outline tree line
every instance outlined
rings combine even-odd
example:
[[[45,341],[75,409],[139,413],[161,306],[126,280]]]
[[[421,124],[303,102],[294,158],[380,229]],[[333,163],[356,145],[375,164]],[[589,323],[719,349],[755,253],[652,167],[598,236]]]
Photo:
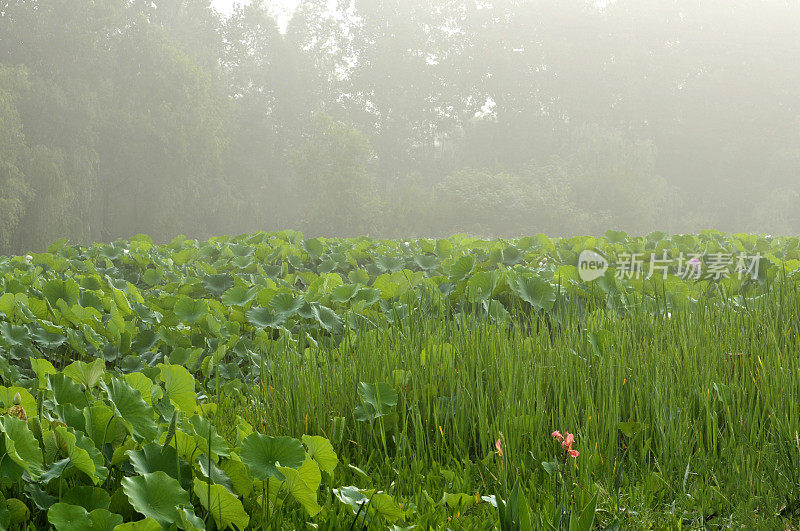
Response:
[[[776,0],[657,1],[509,0],[339,0],[303,0],[285,27],[279,27],[271,1],[255,1],[223,18],[203,0],[0,0],[0,253],[40,250],[61,236],[76,241],[107,241],[143,232],[164,241],[178,234],[200,237],[257,230],[298,229],[309,235],[436,236],[460,232],[482,236],[597,233],[611,227],[633,232],[719,230],[788,233],[800,231],[800,128],[799,3]]]

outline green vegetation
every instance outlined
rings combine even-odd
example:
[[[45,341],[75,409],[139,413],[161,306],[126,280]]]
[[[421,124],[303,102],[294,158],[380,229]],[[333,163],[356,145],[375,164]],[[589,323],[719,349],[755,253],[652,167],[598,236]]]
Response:
[[[60,241],[41,254],[0,258],[0,485],[0,527],[75,529],[287,529],[438,528],[560,529],[796,526],[800,515],[800,418],[799,295],[800,240],[707,232],[697,236],[652,235],[634,238],[611,230],[602,238],[483,240],[461,237],[440,240],[304,239],[298,232],[262,233],[203,241],[180,239],[158,246],[148,237],[82,247]],[[625,278],[615,266],[594,282],[582,282],[576,268],[580,251],[595,248],[614,263],[630,252],[673,257],[698,254],[704,264],[720,253],[762,255],[757,274],[738,275],[735,260],[728,274],[685,281],[673,269],[648,279]],[[560,446],[553,431],[561,431],[572,445]]]

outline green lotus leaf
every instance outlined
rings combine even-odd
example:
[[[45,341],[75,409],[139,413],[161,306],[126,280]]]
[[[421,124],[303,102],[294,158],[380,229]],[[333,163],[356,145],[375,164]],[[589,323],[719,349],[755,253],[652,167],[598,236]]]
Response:
[[[38,347],[50,350],[55,350],[67,342],[68,338],[64,329],[47,321],[41,321],[28,325],[30,328],[30,336],[32,340]]]
[[[68,306],[72,306],[78,303],[80,292],[80,287],[75,280],[71,279],[66,280],[52,279],[45,283],[42,288],[42,293],[52,306],[56,305],[57,300],[62,299]]]
[[[467,282],[466,291],[467,297],[470,302],[478,302],[487,300],[491,298],[497,284],[498,274],[496,271],[476,272]]]
[[[329,440],[320,436],[316,436],[302,435],[302,441],[307,447],[309,456],[318,464],[321,470],[331,475],[338,464],[339,460]]]
[[[205,522],[195,514],[192,510],[181,506],[179,509],[179,522],[177,522],[178,527],[183,529],[186,531],[206,531]]]
[[[45,359],[30,358],[31,367],[38,377],[40,389],[48,386],[48,376],[57,372],[51,362]]]
[[[392,387],[385,383],[368,384],[364,382],[359,382],[358,393],[363,403],[356,407],[354,411],[355,418],[360,421],[371,421],[380,417],[388,413],[390,408],[397,405],[398,395]]]
[[[197,406],[196,402],[195,379],[186,368],[178,365],[158,364],[161,371],[160,376],[165,385],[166,391],[172,403],[182,412],[186,414],[193,414]]]
[[[258,287],[247,288],[242,286],[238,286],[229,289],[222,295],[221,299],[224,304],[228,306],[239,306],[243,307],[253,300],[256,296],[258,292]]]
[[[66,451],[72,465],[79,470],[83,472],[96,484],[107,477],[107,471],[103,465],[104,460],[98,450],[93,446],[92,441],[83,435],[74,433],[63,426],[57,426],[54,431],[58,446]]]
[[[48,520],[54,527],[58,531],[84,531],[92,528],[92,523],[89,514],[84,507],[61,502],[59,502],[50,507],[47,514]]]
[[[343,327],[342,321],[336,313],[331,309],[321,305],[313,304],[312,307],[312,311],[317,321],[324,330],[334,333],[340,333]]]
[[[30,332],[25,326],[17,326],[9,322],[2,321],[4,322],[0,322],[0,337],[7,345],[12,346],[28,347],[31,345]]]
[[[345,303],[354,298],[361,288],[360,284],[344,284],[331,290],[330,295],[331,300],[338,303]]]
[[[196,465],[199,469],[201,480],[206,481],[210,478],[212,483],[223,486],[232,493],[234,493],[234,486],[232,481],[223,470],[216,465],[213,460],[209,460],[208,455],[202,455],[197,458]]]
[[[152,392],[154,385],[152,380],[140,372],[136,372],[132,373],[126,374],[123,377],[126,383],[127,383],[133,388],[139,391],[143,399],[147,404],[152,405]]]
[[[439,503],[449,508],[464,508],[477,504],[476,497],[477,496],[464,493],[449,493],[445,492]]]
[[[110,502],[110,494],[105,490],[98,487],[80,485],[72,488],[65,493],[62,497],[62,502],[74,505],[79,505],[91,513],[96,509],[108,509]]]
[[[284,479],[283,474],[278,470],[278,466],[282,466],[294,468],[299,467],[305,459],[305,451],[299,440],[289,437],[272,437],[257,433],[252,433],[241,442],[240,455],[241,459],[248,467],[251,473],[256,479],[263,480],[270,478]]]
[[[21,525],[30,519],[31,512],[27,505],[21,500],[17,498],[7,498],[6,504],[9,515],[9,525],[12,526]],[[0,503],[2,503],[1,499]]]
[[[92,388],[96,386],[105,372],[105,361],[99,358],[90,363],[86,363],[82,361],[76,361],[64,368],[63,372],[73,380],[79,384],[83,384],[88,388]]]
[[[450,268],[449,276],[450,282],[459,282],[467,278],[474,271],[476,264],[476,256],[468,255],[460,257]]]
[[[547,281],[537,277],[524,278],[520,275],[508,279],[509,285],[514,292],[521,299],[531,305],[535,310],[544,311],[551,310],[556,299],[556,289]]]
[[[322,510],[317,501],[317,494],[321,481],[321,476],[319,467],[315,461],[308,457],[298,468],[278,466],[279,473],[283,474],[286,487],[292,497],[302,505],[312,518]]]
[[[102,382],[101,386],[105,391],[113,407],[115,413],[131,434],[145,440],[153,440],[157,434],[153,408],[148,405],[142,398],[141,393],[119,378],[113,378],[109,383]]]
[[[209,292],[217,297],[221,296],[225,292],[234,286],[234,278],[229,274],[218,274],[216,275],[210,275],[204,278],[202,282],[203,285]]]
[[[92,510],[89,514],[89,517],[92,523],[91,531],[115,531],[116,527],[123,523],[123,518],[121,515],[112,513],[106,509],[102,508]]]
[[[181,320],[188,323],[193,324],[195,323],[207,313],[207,306],[205,301],[201,299],[199,300],[184,296],[177,301],[173,309],[175,315]]]
[[[403,269],[405,265],[405,260],[400,257],[382,255],[375,258],[374,262],[375,266],[381,271],[394,273]]]
[[[200,451],[207,454],[210,453],[214,456],[223,456],[227,457],[230,453],[227,443],[218,433],[216,429],[210,421],[198,415],[194,415],[188,419],[188,427],[194,436],[195,442]]]
[[[162,524],[150,517],[149,517],[142,520],[124,523],[117,525],[114,529],[114,531],[163,531]]]
[[[284,323],[286,318],[284,314],[274,312],[268,308],[258,307],[254,307],[246,312],[247,321],[255,327],[263,329],[268,328],[278,328]]]
[[[191,487],[192,470],[190,464],[179,458],[176,449],[171,446],[164,447],[155,443],[147,443],[138,450],[128,450],[127,454],[136,473],[142,476],[153,472],[162,471],[166,473],[171,477],[179,481],[184,488]]]
[[[71,464],[71,460],[67,457],[51,464],[49,468],[43,472],[39,478],[41,484],[45,485],[54,479],[59,478]]]
[[[156,269],[152,268],[148,268],[142,275],[142,280],[152,287],[159,284],[163,278],[163,271]]]
[[[297,313],[305,302],[301,296],[296,298],[289,293],[277,293],[269,302],[269,307],[279,314],[285,315],[287,318]]]
[[[219,529],[224,529],[230,527],[240,530],[244,530],[248,526],[250,519],[241,501],[221,485],[212,485],[195,478],[193,491],[204,508],[211,513]]]
[[[133,477],[124,477],[121,482],[123,490],[134,509],[146,517],[152,518],[164,525],[170,525],[179,519],[178,506],[190,506],[189,494],[182,488],[177,480],[161,470],[150,473]]]
[[[38,441],[28,427],[26,422],[15,417],[3,415],[0,419],[0,430],[3,434],[3,439],[6,455],[11,461],[24,470],[33,478],[37,479],[43,470],[43,459],[41,449]]]
[[[439,266],[440,262],[439,258],[435,256],[431,255],[415,255],[413,259],[416,264],[423,270],[431,270],[435,269]]]
[[[241,461],[230,459],[220,460],[219,467],[231,481],[233,486],[234,492],[241,496],[246,497],[253,491],[253,482],[250,476],[248,466]]]

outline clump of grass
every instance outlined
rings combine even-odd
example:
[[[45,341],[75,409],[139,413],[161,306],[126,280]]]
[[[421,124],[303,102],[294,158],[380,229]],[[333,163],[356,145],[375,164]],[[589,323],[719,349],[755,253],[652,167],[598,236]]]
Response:
[[[552,457],[551,431],[569,425],[581,447],[573,478],[582,490],[599,493],[597,519],[601,524],[619,520],[638,527],[726,525],[782,527],[797,520],[800,503],[800,339],[798,335],[800,295],[787,286],[752,301],[746,306],[706,298],[686,307],[670,307],[668,312],[633,306],[625,314],[603,308],[563,311],[558,320],[544,327],[536,314],[517,314],[515,327],[499,325],[484,317],[435,314],[408,316],[393,325],[351,333],[337,348],[277,349],[265,355],[262,394],[251,402],[251,416],[260,420],[266,433],[296,436],[319,432],[333,439],[332,418],[345,417],[344,434],[335,441],[344,463],[359,467],[369,478],[346,466],[337,480],[342,484],[374,484],[415,505],[421,523],[438,526],[454,517],[461,525],[494,518],[494,510],[486,502],[460,512],[438,502],[445,493],[462,492],[480,496],[508,490],[519,478],[534,512],[545,514],[557,506],[552,481],[542,463]],[[359,404],[358,382],[386,382],[398,392],[398,405],[379,422],[357,422],[352,413]],[[494,446],[503,433],[503,467]],[[635,437],[620,427],[638,425]]]

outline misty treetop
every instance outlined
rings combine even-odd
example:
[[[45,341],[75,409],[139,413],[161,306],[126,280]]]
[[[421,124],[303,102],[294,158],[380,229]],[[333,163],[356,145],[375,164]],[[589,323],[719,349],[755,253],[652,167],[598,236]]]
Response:
[[[655,229],[690,232],[707,227],[733,231],[792,232],[800,231],[800,69],[793,61],[799,50],[800,5],[776,0],[691,2],[543,0],[441,1],[341,1],[333,12],[326,0],[303,0],[284,30],[276,25],[270,1],[256,1],[225,19],[200,0],[0,0],[0,252],[35,250],[64,235],[75,241],[110,240],[142,232],[163,240],[180,233],[196,236],[293,227],[311,235],[434,236],[457,232],[486,236],[598,233],[612,226],[639,233]]]

